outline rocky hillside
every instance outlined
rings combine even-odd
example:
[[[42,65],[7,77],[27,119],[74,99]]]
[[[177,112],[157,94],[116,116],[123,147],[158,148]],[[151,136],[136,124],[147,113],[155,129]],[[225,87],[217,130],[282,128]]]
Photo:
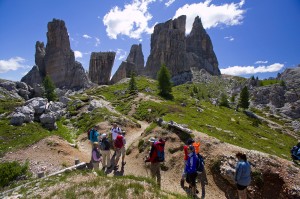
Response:
[[[253,182],[249,188],[249,198],[300,198],[299,166],[291,161],[289,155],[290,148],[298,142],[296,138],[300,133],[284,124],[290,122],[285,118],[271,117],[256,109],[246,112],[235,110],[235,101],[227,108],[214,103],[222,93],[230,94],[248,84],[248,79],[226,76],[220,77],[211,75],[205,71],[194,69],[194,82],[173,87],[174,100],[170,101],[160,97],[157,93],[157,81],[141,77],[137,78],[138,93],[128,93],[128,79],[124,79],[120,83],[108,86],[96,86],[85,90],[75,91],[56,90],[59,96],[59,102],[49,102],[42,98],[33,98],[31,94],[27,96],[29,100],[19,95],[21,89],[27,88],[24,83],[1,80],[0,94],[1,98],[0,144],[1,162],[5,162],[15,160],[23,163],[27,159],[34,177],[38,171],[44,170],[46,174],[50,174],[67,166],[73,165],[75,157],[79,158],[83,161],[88,161],[90,154],[88,142],[85,131],[92,126],[98,125],[101,133],[109,131],[111,122],[116,122],[127,132],[126,137],[128,141],[127,150],[127,163],[123,169],[108,174],[108,176],[121,175],[149,176],[147,168],[141,162],[148,150],[147,140],[152,136],[163,137],[167,139],[166,152],[166,160],[162,168],[162,188],[169,197],[174,197],[170,192],[186,195],[185,191],[179,187],[179,179],[183,167],[182,154],[182,147],[189,136],[201,140],[201,150],[206,159],[207,176],[208,180],[207,193],[207,198],[236,198],[236,192],[232,179],[235,163],[234,154],[239,151],[245,152],[252,164]],[[46,197],[54,196],[66,198],[68,194],[82,194],[83,199],[86,195],[91,195],[112,198],[116,190],[111,189],[111,184],[119,183],[118,179],[114,180],[94,176],[88,171],[84,178],[80,172],[62,179],[45,181],[52,182],[44,187],[44,182],[27,186],[17,193],[26,195]],[[89,188],[76,189],[87,181],[93,182],[100,179],[107,182],[106,195],[99,191],[91,193]],[[3,191],[24,183],[24,181],[12,182],[11,187],[1,187]],[[160,197],[153,189],[144,189],[151,192],[149,197]],[[166,122],[161,127],[155,122],[158,117]],[[16,126],[12,122],[19,118],[23,121]],[[58,192],[58,187],[65,187],[64,192]],[[49,123],[43,121],[50,121],[56,128],[50,128]],[[129,187],[130,181],[125,180],[125,187]],[[270,189],[270,185],[276,187],[276,191]],[[26,182],[33,180],[27,177]],[[137,197],[145,196],[138,193]],[[31,89],[27,84],[29,94]],[[124,192],[125,196],[131,192]],[[148,188],[148,183],[143,185]],[[130,190],[136,190],[131,186]]]

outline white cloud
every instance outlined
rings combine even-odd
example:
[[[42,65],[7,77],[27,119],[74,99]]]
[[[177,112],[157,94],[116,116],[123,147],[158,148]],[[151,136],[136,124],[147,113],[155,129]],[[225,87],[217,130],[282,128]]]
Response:
[[[96,41],[95,44],[96,47],[100,45],[100,39],[96,37],[95,38]]]
[[[79,51],[74,51],[75,59],[80,58],[84,57],[83,56],[81,52]]]
[[[4,73],[9,71],[12,70],[14,71],[20,68],[27,68],[27,66],[22,64],[26,61],[24,58],[18,57],[14,57],[7,60],[0,60],[0,73]]]
[[[86,39],[91,39],[92,37],[86,34],[85,33],[82,37]]]
[[[259,73],[276,72],[280,71],[284,66],[284,64],[276,63],[274,63],[274,64],[266,66],[260,66],[256,67],[252,66],[234,66],[223,69],[220,69],[221,73],[224,74],[239,76],[240,75],[247,75]]]
[[[148,27],[148,22],[152,19],[152,15],[148,11],[148,5],[156,0],[133,0],[131,4],[126,4],[123,9],[116,6],[109,11],[103,18],[103,22],[106,27],[106,31],[108,36],[112,39],[116,39],[118,35],[125,35],[131,38],[137,39],[141,38],[141,33],[146,33],[151,34],[153,31],[153,27]]]
[[[203,2],[191,4],[187,4],[177,10],[173,18],[176,18],[182,15],[187,15],[186,28],[186,34],[190,33],[195,17],[198,16],[201,18],[204,28],[208,29],[224,25],[227,26],[232,26],[241,24],[243,21],[244,16],[243,16],[246,11],[241,8],[245,4],[245,0],[243,0],[239,3],[229,3],[223,4],[218,6],[218,5],[211,4],[212,0],[207,0]]]
[[[269,62],[267,61],[256,61],[255,64],[267,64]]]
[[[227,36],[223,38],[226,39],[230,41],[234,41],[234,38],[231,36]]]
[[[121,61],[124,60],[125,56],[126,58],[127,52],[122,49],[117,49],[116,54],[117,59]]]
[[[166,7],[168,7],[176,1],[174,0],[169,0],[165,3]]]

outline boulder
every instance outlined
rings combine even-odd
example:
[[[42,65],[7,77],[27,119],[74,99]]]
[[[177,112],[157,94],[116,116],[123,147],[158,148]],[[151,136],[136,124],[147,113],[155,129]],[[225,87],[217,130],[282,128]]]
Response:
[[[43,98],[37,97],[35,98],[33,98],[25,102],[25,106],[32,107],[34,110],[35,114],[39,115],[45,112],[47,103],[48,103],[48,100]]]
[[[54,113],[50,112],[49,113],[45,113],[40,116],[40,121],[43,126],[49,130],[56,130],[57,128],[56,119]]]
[[[8,91],[16,91],[16,83],[12,81],[3,81],[5,82],[1,82],[0,85],[0,86],[4,88]]]
[[[106,107],[109,103],[109,102],[102,100],[97,100],[93,99],[90,103],[88,109],[89,111],[93,111],[94,109],[99,108]]]
[[[24,114],[19,112],[14,112],[16,113],[13,113],[11,117],[10,124],[16,126],[20,126],[24,123],[25,119],[25,115]]]
[[[59,97],[59,103],[60,101],[63,105],[63,107],[66,107],[68,104],[69,101],[70,103],[71,99],[69,98],[64,96],[60,96],[62,97]]]
[[[16,87],[17,89],[21,89],[29,91],[28,85],[24,82],[21,82],[17,81],[16,83]]]
[[[113,65],[116,53],[114,52],[101,52],[95,53],[97,52],[92,52],[90,59],[89,70],[89,77],[92,82],[100,85],[107,84],[109,84],[110,79],[111,75],[111,72]]]
[[[28,106],[24,106],[20,107],[17,107],[15,111],[17,113],[22,113],[25,117],[23,122],[24,122],[28,123],[33,121],[34,119],[34,109],[32,107]]]
[[[18,92],[19,95],[26,100],[28,100],[30,95],[32,94],[27,90],[23,89],[19,89]]]

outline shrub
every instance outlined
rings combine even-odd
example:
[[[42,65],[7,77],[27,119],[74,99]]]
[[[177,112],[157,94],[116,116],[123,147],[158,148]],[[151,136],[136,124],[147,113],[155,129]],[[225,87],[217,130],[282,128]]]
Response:
[[[28,170],[29,164],[27,161],[25,164],[21,165],[17,162],[15,161],[13,162],[8,162],[0,163],[0,187],[3,187],[8,185],[19,177],[26,174]]]

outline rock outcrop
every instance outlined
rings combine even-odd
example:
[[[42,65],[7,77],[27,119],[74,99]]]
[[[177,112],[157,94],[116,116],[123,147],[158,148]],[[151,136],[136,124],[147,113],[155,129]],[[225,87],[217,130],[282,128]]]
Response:
[[[200,18],[196,16],[191,33],[187,37],[185,34],[186,16],[181,16],[176,19],[168,21],[164,23],[158,24],[154,27],[154,31],[151,37],[151,51],[147,61],[144,74],[155,79],[162,64],[165,64],[171,73],[172,80],[175,85],[181,84],[192,80],[193,76],[191,69],[192,67],[200,69],[204,69],[213,75],[220,75],[220,71],[218,67],[218,62],[215,53],[214,54],[212,43],[209,36],[206,32],[202,25]]]
[[[90,59],[89,70],[89,77],[92,82],[100,85],[107,84],[109,84],[110,79],[111,75],[111,72],[113,65],[116,53],[114,52],[97,52],[99,53],[93,52],[91,55]]]
[[[300,66],[295,68],[287,69],[280,75],[279,80],[283,80],[284,84],[274,84],[269,86],[259,87],[254,87],[251,92],[252,96],[252,105],[257,108],[261,109],[267,107],[272,114],[279,114],[287,118],[296,119],[300,118]]]
[[[142,45],[140,44],[138,45],[132,45],[130,52],[126,60],[127,61],[123,61],[114,75],[111,80],[112,85],[113,84],[121,80],[121,79],[130,77],[132,72],[133,72],[137,75],[142,74],[142,72],[144,68],[144,56],[142,50]]]
[[[33,67],[31,71],[20,80],[24,82],[35,88],[35,84],[41,84],[45,76],[49,75],[56,87],[60,88],[77,89],[88,87],[90,83],[86,74],[81,64],[75,60],[74,52],[71,50],[69,38],[65,22],[61,20],[53,19],[53,21],[48,23],[47,42],[46,48],[44,47],[44,43],[37,41],[36,46],[35,60],[36,66]]]

